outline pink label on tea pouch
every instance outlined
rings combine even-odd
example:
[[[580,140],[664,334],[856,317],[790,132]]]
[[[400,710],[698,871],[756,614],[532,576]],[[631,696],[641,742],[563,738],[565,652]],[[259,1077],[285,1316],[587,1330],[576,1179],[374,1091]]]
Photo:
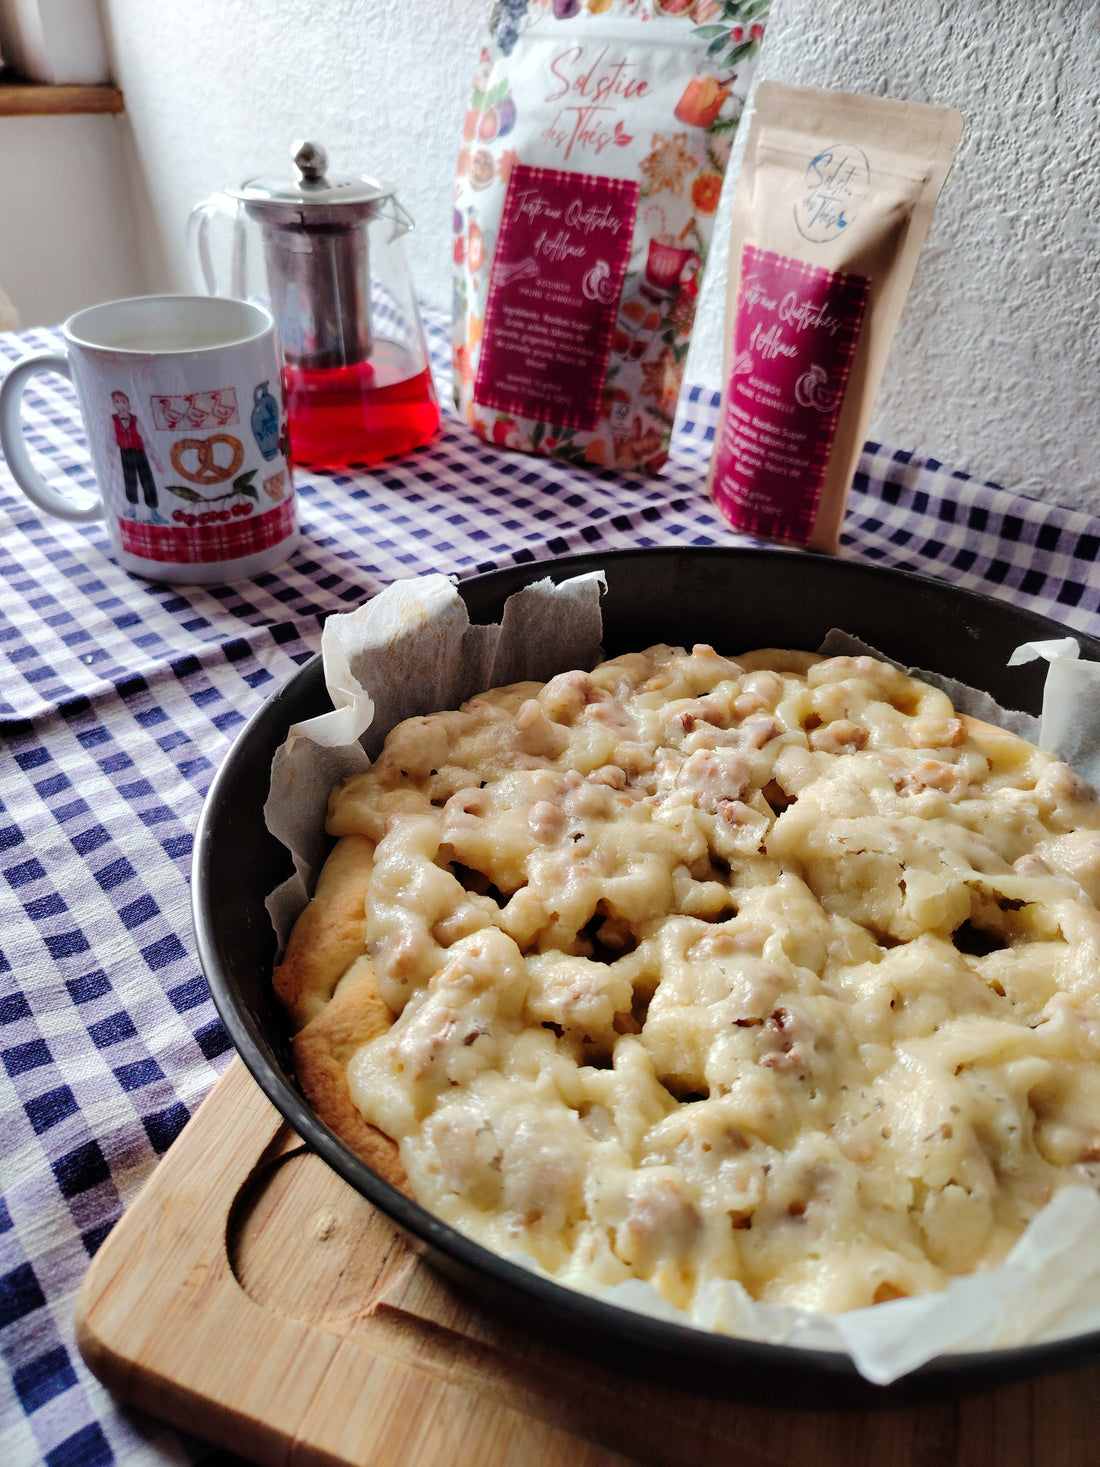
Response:
[[[517,164],[512,170],[491,275],[474,399],[482,406],[583,431],[597,427],[615,320],[632,243],[640,187],[636,182]]]
[[[726,396],[719,425],[712,493],[719,508],[734,527],[751,534],[803,545],[809,540],[869,290],[867,277],[828,270],[746,244],[744,249]]]

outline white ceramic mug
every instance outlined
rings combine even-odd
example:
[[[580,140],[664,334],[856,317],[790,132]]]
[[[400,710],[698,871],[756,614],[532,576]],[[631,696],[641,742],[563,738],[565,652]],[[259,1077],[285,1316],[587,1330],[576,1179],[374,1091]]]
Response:
[[[17,485],[42,510],[72,522],[105,518],[115,557],[124,569],[153,580],[208,584],[252,577],[285,561],[300,540],[281,385],[281,363],[273,319],[263,308],[241,300],[175,295],[133,298],[90,307],[73,315],[63,326],[65,353],[32,355],[16,364],[0,386],[0,446]],[[100,494],[91,502],[81,502],[48,484],[32,461],[21,430],[20,409],[26,381],[44,371],[70,377],[78,397]]]

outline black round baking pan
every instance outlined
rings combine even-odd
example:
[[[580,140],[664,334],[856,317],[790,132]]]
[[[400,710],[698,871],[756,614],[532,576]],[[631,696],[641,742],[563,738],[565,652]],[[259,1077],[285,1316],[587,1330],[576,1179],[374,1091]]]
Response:
[[[288,852],[266,829],[264,814],[271,762],[290,725],[329,709],[320,656],[308,662],[260,709],[239,735],[211,785],[197,830],[191,894],[199,957],[220,1015],[251,1074],[287,1121],[330,1166],[416,1242],[432,1264],[483,1302],[565,1347],[620,1370],[710,1394],[808,1406],[891,1405],[961,1393],[1087,1362],[1100,1351],[1100,1332],[1015,1348],[942,1355],[888,1388],[868,1384],[845,1354],[753,1342],[642,1315],[560,1286],[480,1247],[391,1187],[342,1144],[309,1107],[296,1086],[286,1021],[270,987],[276,945],[264,899],[292,870]],[[843,628],[905,665],[932,670],[984,689],[1006,706],[1039,713],[1045,664],[1008,668],[1008,655],[1022,642],[1066,635],[1060,624],[1013,605],[916,575],[811,554],[734,548],[661,548],[582,555],[524,564],[471,578],[458,586],[475,623],[497,621],[509,594],[537,580],[603,570],[608,585],[602,604],[606,656],[664,641],[679,646],[706,641],[727,654],[763,646],[815,649],[832,627]],[[1084,656],[1100,661],[1100,641],[1076,632]]]

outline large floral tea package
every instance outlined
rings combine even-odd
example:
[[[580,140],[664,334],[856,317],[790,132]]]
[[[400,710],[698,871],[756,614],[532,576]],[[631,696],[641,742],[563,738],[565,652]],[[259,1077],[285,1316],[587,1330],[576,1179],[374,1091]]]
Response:
[[[618,469],[658,472],[666,460],[701,280],[731,145],[749,85],[769,0],[526,0],[497,0],[463,131],[455,191],[454,379],[456,404],[479,436],[502,446]]]

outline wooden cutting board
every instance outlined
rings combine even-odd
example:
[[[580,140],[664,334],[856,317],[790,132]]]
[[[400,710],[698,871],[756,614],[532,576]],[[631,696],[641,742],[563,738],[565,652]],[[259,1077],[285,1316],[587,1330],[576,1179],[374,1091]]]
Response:
[[[79,1346],[90,1368],[120,1398],[255,1463],[366,1467],[614,1467],[631,1461],[697,1467],[1077,1467],[1100,1463],[1100,1365],[931,1406],[856,1411],[789,1410],[711,1400],[637,1381],[568,1354],[481,1310],[432,1271],[384,1218],[302,1144],[235,1060],[95,1257],[77,1300]]]

